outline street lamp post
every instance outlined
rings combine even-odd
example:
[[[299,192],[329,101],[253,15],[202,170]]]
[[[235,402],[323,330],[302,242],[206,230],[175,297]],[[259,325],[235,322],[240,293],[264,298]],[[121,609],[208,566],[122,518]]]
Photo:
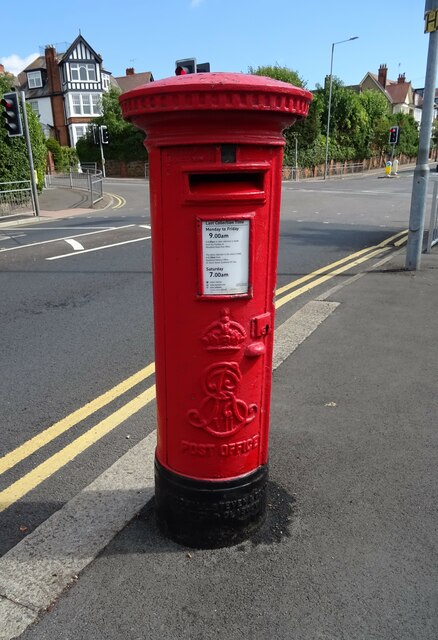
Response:
[[[358,39],[358,36],[355,36],[348,39],[332,43],[331,56],[330,76],[329,91],[328,115],[327,117],[326,140],[325,164],[324,167],[324,180],[327,176],[328,158],[328,148],[330,128],[331,102],[332,93],[333,65],[334,49],[335,45],[347,42]]]

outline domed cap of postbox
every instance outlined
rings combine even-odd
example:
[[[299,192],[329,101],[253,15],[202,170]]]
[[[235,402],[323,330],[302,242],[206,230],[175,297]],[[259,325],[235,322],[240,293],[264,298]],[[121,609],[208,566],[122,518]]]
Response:
[[[280,131],[294,122],[298,118],[306,117],[312,97],[310,92],[287,83],[256,75],[217,72],[189,74],[172,77],[146,84],[119,96],[123,117],[150,133],[150,127],[168,126],[170,122],[183,121],[187,127],[190,121],[194,124],[211,123],[221,119],[219,114],[227,114],[227,122],[231,126],[238,121],[241,127],[250,113],[257,114],[269,113],[274,127]],[[240,115],[237,119],[230,118],[231,114]]]

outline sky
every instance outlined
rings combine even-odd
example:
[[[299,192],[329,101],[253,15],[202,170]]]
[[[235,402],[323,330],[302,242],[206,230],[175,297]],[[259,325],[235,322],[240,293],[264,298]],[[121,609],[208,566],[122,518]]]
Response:
[[[308,89],[314,89],[330,71],[332,44],[358,35],[357,40],[336,44],[334,49],[333,72],[345,85],[358,84],[368,71],[377,74],[380,64],[387,64],[388,78],[395,81],[402,72],[416,89],[424,86],[429,35],[424,34],[424,0],[313,0],[308,3],[303,0],[193,0],[131,0],[123,2],[112,0],[45,1],[21,0],[19,10],[21,17],[18,27],[2,28],[0,39],[0,61],[8,72],[19,73],[49,44],[61,51],[81,33],[93,49],[102,55],[105,69],[115,76],[125,75],[126,68],[133,66],[136,72],[150,71],[156,80],[174,75],[175,60],[195,57],[198,63],[210,62],[211,71],[248,72],[248,68],[276,64],[296,70]]]

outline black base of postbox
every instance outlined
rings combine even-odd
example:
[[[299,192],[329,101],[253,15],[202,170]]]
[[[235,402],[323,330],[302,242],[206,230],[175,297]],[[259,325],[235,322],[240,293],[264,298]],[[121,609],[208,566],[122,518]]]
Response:
[[[211,482],[191,479],[174,473],[165,468],[155,458],[155,504],[159,527],[166,536],[183,545],[195,548],[216,548],[234,545],[245,540],[263,524],[266,515],[268,466],[264,465],[247,475],[228,481]]]

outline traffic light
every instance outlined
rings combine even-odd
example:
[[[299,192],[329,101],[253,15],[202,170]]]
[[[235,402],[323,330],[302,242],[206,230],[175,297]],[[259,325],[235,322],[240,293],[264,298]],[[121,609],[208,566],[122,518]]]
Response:
[[[175,64],[175,75],[179,76],[189,74],[196,73],[197,69],[196,68],[196,59],[192,58],[188,59],[177,60]]]
[[[3,94],[3,99],[1,100],[1,104],[4,108],[3,115],[5,119],[5,125],[9,137],[23,136],[22,124],[19,105],[18,94],[14,92]]]
[[[103,125],[101,126],[100,127],[100,132],[101,140],[102,144],[109,144],[109,134],[107,126]]]
[[[397,126],[395,126],[390,128],[390,132],[389,139],[390,144],[397,144],[399,139],[399,132],[400,128]]]
[[[175,76],[183,75],[195,73],[199,73],[210,72],[210,63],[203,63],[197,64],[194,58],[187,59],[177,60],[175,64]]]

